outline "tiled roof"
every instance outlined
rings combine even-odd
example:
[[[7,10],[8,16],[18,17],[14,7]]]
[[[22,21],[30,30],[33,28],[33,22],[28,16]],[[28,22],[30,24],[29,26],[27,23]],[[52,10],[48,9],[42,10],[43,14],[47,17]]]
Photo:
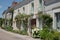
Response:
[[[10,8],[13,8],[14,10],[14,7],[17,3],[17,2],[13,2],[12,1],[12,5],[8,7],[5,11],[3,11],[2,15],[5,14],[7,14],[8,13]],[[15,5],[13,3],[16,3]]]
[[[60,0],[44,0],[45,2],[46,7],[47,6],[55,3],[60,2]]]
[[[5,10],[4,10],[2,14],[2,15],[5,14],[9,13],[9,8]]]
[[[1,14],[4,15],[2,14],[7,14],[8,13],[8,9],[6,10]]]
[[[15,9],[13,8],[19,3],[14,1],[13,1],[11,6],[9,7],[11,8]]]
[[[31,2],[32,1],[34,0],[23,0],[23,1],[18,3],[14,8],[15,9],[22,7],[22,6],[27,4]]]

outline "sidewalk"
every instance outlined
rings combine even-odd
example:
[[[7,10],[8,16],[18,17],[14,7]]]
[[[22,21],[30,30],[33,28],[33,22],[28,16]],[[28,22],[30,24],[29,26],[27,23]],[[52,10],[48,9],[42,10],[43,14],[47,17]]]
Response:
[[[35,39],[31,37],[26,35],[22,35],[10,32],[6,31],[2,29],[0,29],[1,30],[6,33],[13,35],[20,38],[24,40],[41,40],[39,39]]]

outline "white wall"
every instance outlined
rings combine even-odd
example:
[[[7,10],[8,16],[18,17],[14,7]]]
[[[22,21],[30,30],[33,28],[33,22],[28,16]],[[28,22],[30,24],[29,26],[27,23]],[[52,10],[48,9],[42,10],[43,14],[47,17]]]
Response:
[[[24,13],[28,15],[29,14],[34,13],[32,14],[37,14],[39,10],[40,12],[42,9],[42,7],[40,3],[39,4],[39,0],[35,0],[31,2],[30,3],[23,6],[15,10],[14,11],[13,21],[15,21],[15,18],[18,13],[18,9],[20,13]],[[30,10],[32,9],[31,6],[32,3],[34,3],[34,11]],[[37,23],[40,21],[36,20],[37,24],[36,22],[36,26],[40,25]],[[36,15],[35,15],[31,18],[36,18]],[[25,7],[25,11],[23,11],[23,7]],[[13,22],[13,28],[14,26],[15,24],[16,26],[16,23],[14,24]]]
[[[12,13],[7,13],[6,16],[7,19],[11,19],[12,15]]]
[[[56,29],[56,18],[55,13],[60,12],[60,8],[57,7],[60,7],[60,2],[56,3],[55,3],[48,6],[45,6],[45,11],[48,15],[49,13],[53,19],[53,28]]]
[[[15,17],[18,13],[18,9],[20,13],[30,14],[31,12],[31,3],[33,2],[30,2],[30,3],[19,8],[15,10],[14,11],[14,17],[12,18],[16,18]],[[23,11],[23,7],[25,7],[25,11]]]
[[[39,2],[39,0],[34,0],[34,14],[37,14],[39,12],[37,11],[42,11],[42,6]]]
[[[30,3],[23,6],[15,10],[14,11],[14,17],[15,17],[17,13],[18,15],[18,10],[22,13],[30,14],[33,13],[34,14],[39,13],[37,12],[42,10],[41,6],[42,7],[40,3],[39,4],[39,0],[35,0],[31,2]],[[31,4],[34,3],[34,11],[31,11],[32,7],[31,9]],[[23,11],[23,7],[25,7],[25,12]]]

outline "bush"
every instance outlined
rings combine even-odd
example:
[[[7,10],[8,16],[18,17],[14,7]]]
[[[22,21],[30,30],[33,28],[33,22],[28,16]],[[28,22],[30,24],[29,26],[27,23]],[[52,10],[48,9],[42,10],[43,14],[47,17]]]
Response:
[[[46,29],[44,29],[40,31],[40,38],[45,40],[47,38],[49,31]]]
[[[44,40],[53,40],[54,36],[51,32],[48,32],[44,30],[41,30],[40,34],[40,38]]]
[[[8,31],[12,31],[13,29],[14,28],[10,26],[7,26],[3,28]]]
[[[60,33],[57,31],[53,31],[54,38],[52,39],[55,40],[60,40]]]
[[[20,34],[20,31],[16,30],[12,30],[12,32]]]
[[[24,35],[27,35],[27,32],[24,30],[20,31],[18,30],[12,30],[12,32]]]
[[[27,31],[23,30],[19,32],[21,33],[19,34],[26,35],[27,35]]]
[[[46,28],[44,28],[44,29],[40,31],[40,38],[44,40],[60,40],[60,33],[57,31],[51,30],[53,31],[51,31]]]
[[[32,28],[32,36],[35,38],[39,38],[40,37],[39,30],[38,28],[34,28],[33,30]]]

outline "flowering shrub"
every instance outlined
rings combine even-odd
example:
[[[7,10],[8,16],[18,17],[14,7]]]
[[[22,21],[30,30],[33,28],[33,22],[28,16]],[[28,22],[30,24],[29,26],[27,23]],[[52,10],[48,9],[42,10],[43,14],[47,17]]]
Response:
[[[38,28],[34,28],[33,30],[32,28],[32,36],[35,38],[39,38],[40,37],[39,30]]]

